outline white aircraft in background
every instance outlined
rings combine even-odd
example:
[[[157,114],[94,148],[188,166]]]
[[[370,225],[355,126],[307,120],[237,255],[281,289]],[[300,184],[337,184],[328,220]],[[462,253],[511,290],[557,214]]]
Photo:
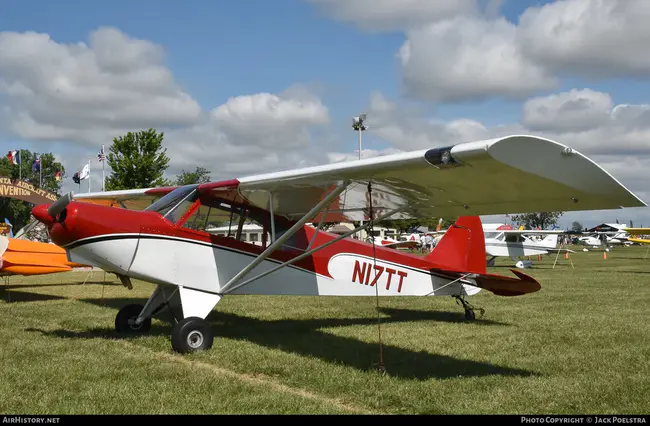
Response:
[[[584,250],[588,251],[587,246],[594,248],[598,248],[604,246],[606,251],[609,251],[610,246],[619,245],[631,245],[634,243],[628,240],[630,236],[627,232],[623,231],[617,232],[598,232],[590,233],[589,235],[578,238],[580,242],[586,246]]]
[[[486,248],[486,255],[491,256],[487,261],[488,266],[493,266],[496,257],[511,257],[516,263],[516,267],[522,269],[532,267],[532,261],[528,260],[519,260],[518,257],[525,256],[534,256],[565,251],[574,253],[574,251],[564,248],[557,248],[558,240],[558,236],[567,232],[559,229],[547,230],[526,230],[522,227],[514,230],[512,226],[504,224],[484,224],[483,226]]]

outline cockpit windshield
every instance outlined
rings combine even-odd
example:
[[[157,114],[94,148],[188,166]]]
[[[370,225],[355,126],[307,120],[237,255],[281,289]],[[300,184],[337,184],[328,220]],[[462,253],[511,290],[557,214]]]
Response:
[[[159,213],[172,222],[175,223],[183,216],[196,200],[199,194],[195,191],[199,184],[193,184],[180,187],[161,198],[146,208],[145,211],[153,211]]]

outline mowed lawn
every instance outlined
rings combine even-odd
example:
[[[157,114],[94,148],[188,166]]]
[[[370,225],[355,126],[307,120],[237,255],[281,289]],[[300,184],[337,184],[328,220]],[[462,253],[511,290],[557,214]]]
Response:
[[[500,297],[484,291],[469,299],[475,306],[485,308],[485,316],[472,323],[465,322],[462,309],[451,297],[407,297],[379,298],[380,329],[377,320],[376,298],[334,297],[226,296],[209,316],[215,335],[214,347],[208,352],[184,356],[171,352],[169,318],[164,314],[154,320],[150,335],[124,338],[113,333],[115,313],[127,303],[144,303],[154,286],[136,281],[133,291],[122,287],[114,276],[97,272],[83,285],[86,274],[79,272],[29,278],[13,277],[0,297],[0,413],[267,413],[613,413],[640,414],[650,412],[650,327],[647,315],[650,302],[650,258],[644,259],[647,247],[615,248],[603,260],[603,251],[572,254],[574,269],[562,255],[553,270],[554,256],[546,256],[527,271],[542,283],[542,291],[521,297]],[[490,272],[510,275],[510,259],[500,259]],[[379,373],[381,331],[384,374]]]

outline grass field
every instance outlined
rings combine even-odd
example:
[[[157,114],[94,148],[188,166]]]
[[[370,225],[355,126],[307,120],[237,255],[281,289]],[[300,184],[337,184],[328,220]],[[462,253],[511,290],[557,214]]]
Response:
[[[208,318],[216,335],[211,351],[182,357],[172,352],[169,339],[171,327],[165,315],[154,320],[150,335],[123,339],[112,331],[118,308],[132,302],[144,303],[154,286],[136,281],[131,291],[121,286],[114,276],[97,272],[83,285],[86,273],[70,273],[29,278],[13,277],[8,287],[3,287],[0,305],[0,412],[5,414],[132,413],[423,413],[565,413],[640,414],[650,412],[650,327],[646,316],[650,302],[650,258],[645,259],[645,246],[613,249],[604,260],[602,251],[572,254],[574,269],[562,255],[553,270],[554,255],[537,262],[527,271],[542,282],[541,292],[514,298],[496,296],[484,290],[469,301],[486,310],[485,317],[472,323],[465,322],[462,308],[450,297],[408,297],[380,298],[382,351],[386,374],[378,373],[379,341],[375,298],[255,296],[231,296],[223,299]],[[500,259],[490,272],[509,274],[510,259]]]

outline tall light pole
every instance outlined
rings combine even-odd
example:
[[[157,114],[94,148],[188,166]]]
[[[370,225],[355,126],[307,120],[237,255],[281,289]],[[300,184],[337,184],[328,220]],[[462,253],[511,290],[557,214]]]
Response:
[[[353,117],[353,122],[352,126],[354,130],[358,132],[359,148],[359,159],[361,159],[362,153],[362,132],[368,128],[364,123],[366,119],[366,114],[362,113],[359,117]]]
[[[366,114],[362,113],[357,117],[352,117],[352,128],[358,132],[359,152],[359,161],[362,157],[362,132],[368,128],[364,123],[366,119]],[[363,230],[359,230],[359,240],[363,240]],[[360,222],[360,226],[362,226],[364,222],[363,219],[363,210],[362,215]]]

